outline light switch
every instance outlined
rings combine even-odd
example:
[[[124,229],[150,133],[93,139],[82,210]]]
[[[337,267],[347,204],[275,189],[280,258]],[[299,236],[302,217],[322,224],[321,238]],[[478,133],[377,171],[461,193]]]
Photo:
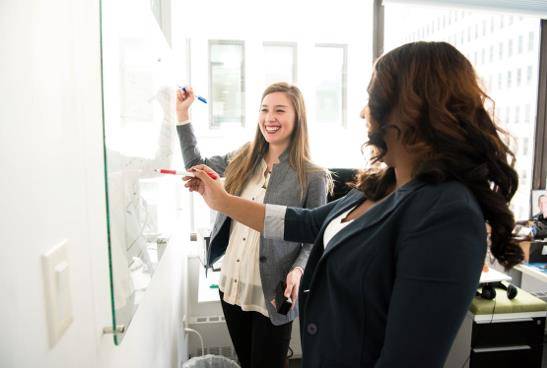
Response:
[[[47,314],[48,320],[49,335],[50,347],[54,346],[72,322],[73,320],[70,286],[70,270],[67,253],[67,240],[64,240],[42,256],[42,262],[44,278]]]

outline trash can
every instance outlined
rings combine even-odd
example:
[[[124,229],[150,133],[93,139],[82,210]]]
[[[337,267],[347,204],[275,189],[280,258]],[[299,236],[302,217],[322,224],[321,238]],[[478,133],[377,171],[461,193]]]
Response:
[[[236,362],[225,357],[216,355],[209,354],[207,355],[193,358],[183,363],[182,368],[241,368]]]

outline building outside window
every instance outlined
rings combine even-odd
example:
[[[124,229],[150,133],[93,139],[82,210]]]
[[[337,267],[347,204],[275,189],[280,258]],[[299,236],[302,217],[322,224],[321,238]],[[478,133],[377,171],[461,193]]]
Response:
[[[535,40],[539,37],[540,27],[540,18],[529,16],[516,17],[511,14],[494,14],[477,10],[465,10],[465,16],[455,20],[428,37],[420,38],[411,37],[410,41],[424,40],[429,41],[448,41],[454,33],[461,34],[460,41],[453,45],[469,58],[478,49],[483,48],[488,51],[488,61],[474,65],[478,75],[483,81],[488,80],[486,93],[495,101],[495,121],[513,137],[506,143],[516,149],[516,170],[522,177],[518,190],[510,205],[517,219],[529,218],[530,210],[530,197],[532,170],[532,160],[527,156],[535,136],[535,121],[529,114],[536,109],[537,93],[537,74],[539,59],[539,45]],[[385,26],[385,39],[384,48],[386,52],[402,44],[401,39],[432,19],[450,14],[451,10],[447,8],[399,3],[386,3],[384,12]],[[486,35],[470,42],[462,36],[464,31],[488,23]],[[532,124],[520,124],[520,106],[526,106],[524,121]],[[518,149],[511,141],[521,141],[526,148]],[[525,39],[529,55],[522,57]],[[525,71],[527,88],[522,88],[522,80]],[[507,40],[507,52],[504,53],[504,44]],[[512,70],[506,70],[509,65]],[[515,35],[520,35],[515,40]]]

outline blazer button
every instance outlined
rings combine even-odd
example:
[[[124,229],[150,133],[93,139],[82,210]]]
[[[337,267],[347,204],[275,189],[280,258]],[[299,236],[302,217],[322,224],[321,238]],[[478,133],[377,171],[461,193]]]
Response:
[[[317,328],[316,324],[312,323],[309,323],[306,329],[309,335],[314,335],[316,334],[318,329]]]
[[[262,256],[260,256],[259,259],[259,261],[263,263],[266,262],[267,258],[268,257]]]

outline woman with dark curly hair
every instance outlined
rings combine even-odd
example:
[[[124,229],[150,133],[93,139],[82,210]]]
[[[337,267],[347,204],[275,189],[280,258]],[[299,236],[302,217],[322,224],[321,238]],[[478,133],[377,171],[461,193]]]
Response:
[[[508,269],[522,260],[522,252],[510,235],[515,221],[507,205],[518,187],[518,176],[512,166],[514,156],[499,136],[505,133],[498,128],[484,107],[488,97],[479,85],[472,65],[457,49],[445,42],[419,42],[404,45],[382,56],[376,63],[368,89],[369,101],[362,113],[368,123],[369,144],[375,151],[373,158],[374,168],[359,174],[350,194],[315,210],[252,203],[226,193],[219,184],[205,175],[210,169],[204,166],[194,167],[196,177],[186,184],[191,190],[200,192],[210,206],[263,233],[265,237],[315,243],[300,285],[301,327],[304,367],[442,367],[461,322],[476,291],[487,247],[486,223],[491,227],[491,253]]]

